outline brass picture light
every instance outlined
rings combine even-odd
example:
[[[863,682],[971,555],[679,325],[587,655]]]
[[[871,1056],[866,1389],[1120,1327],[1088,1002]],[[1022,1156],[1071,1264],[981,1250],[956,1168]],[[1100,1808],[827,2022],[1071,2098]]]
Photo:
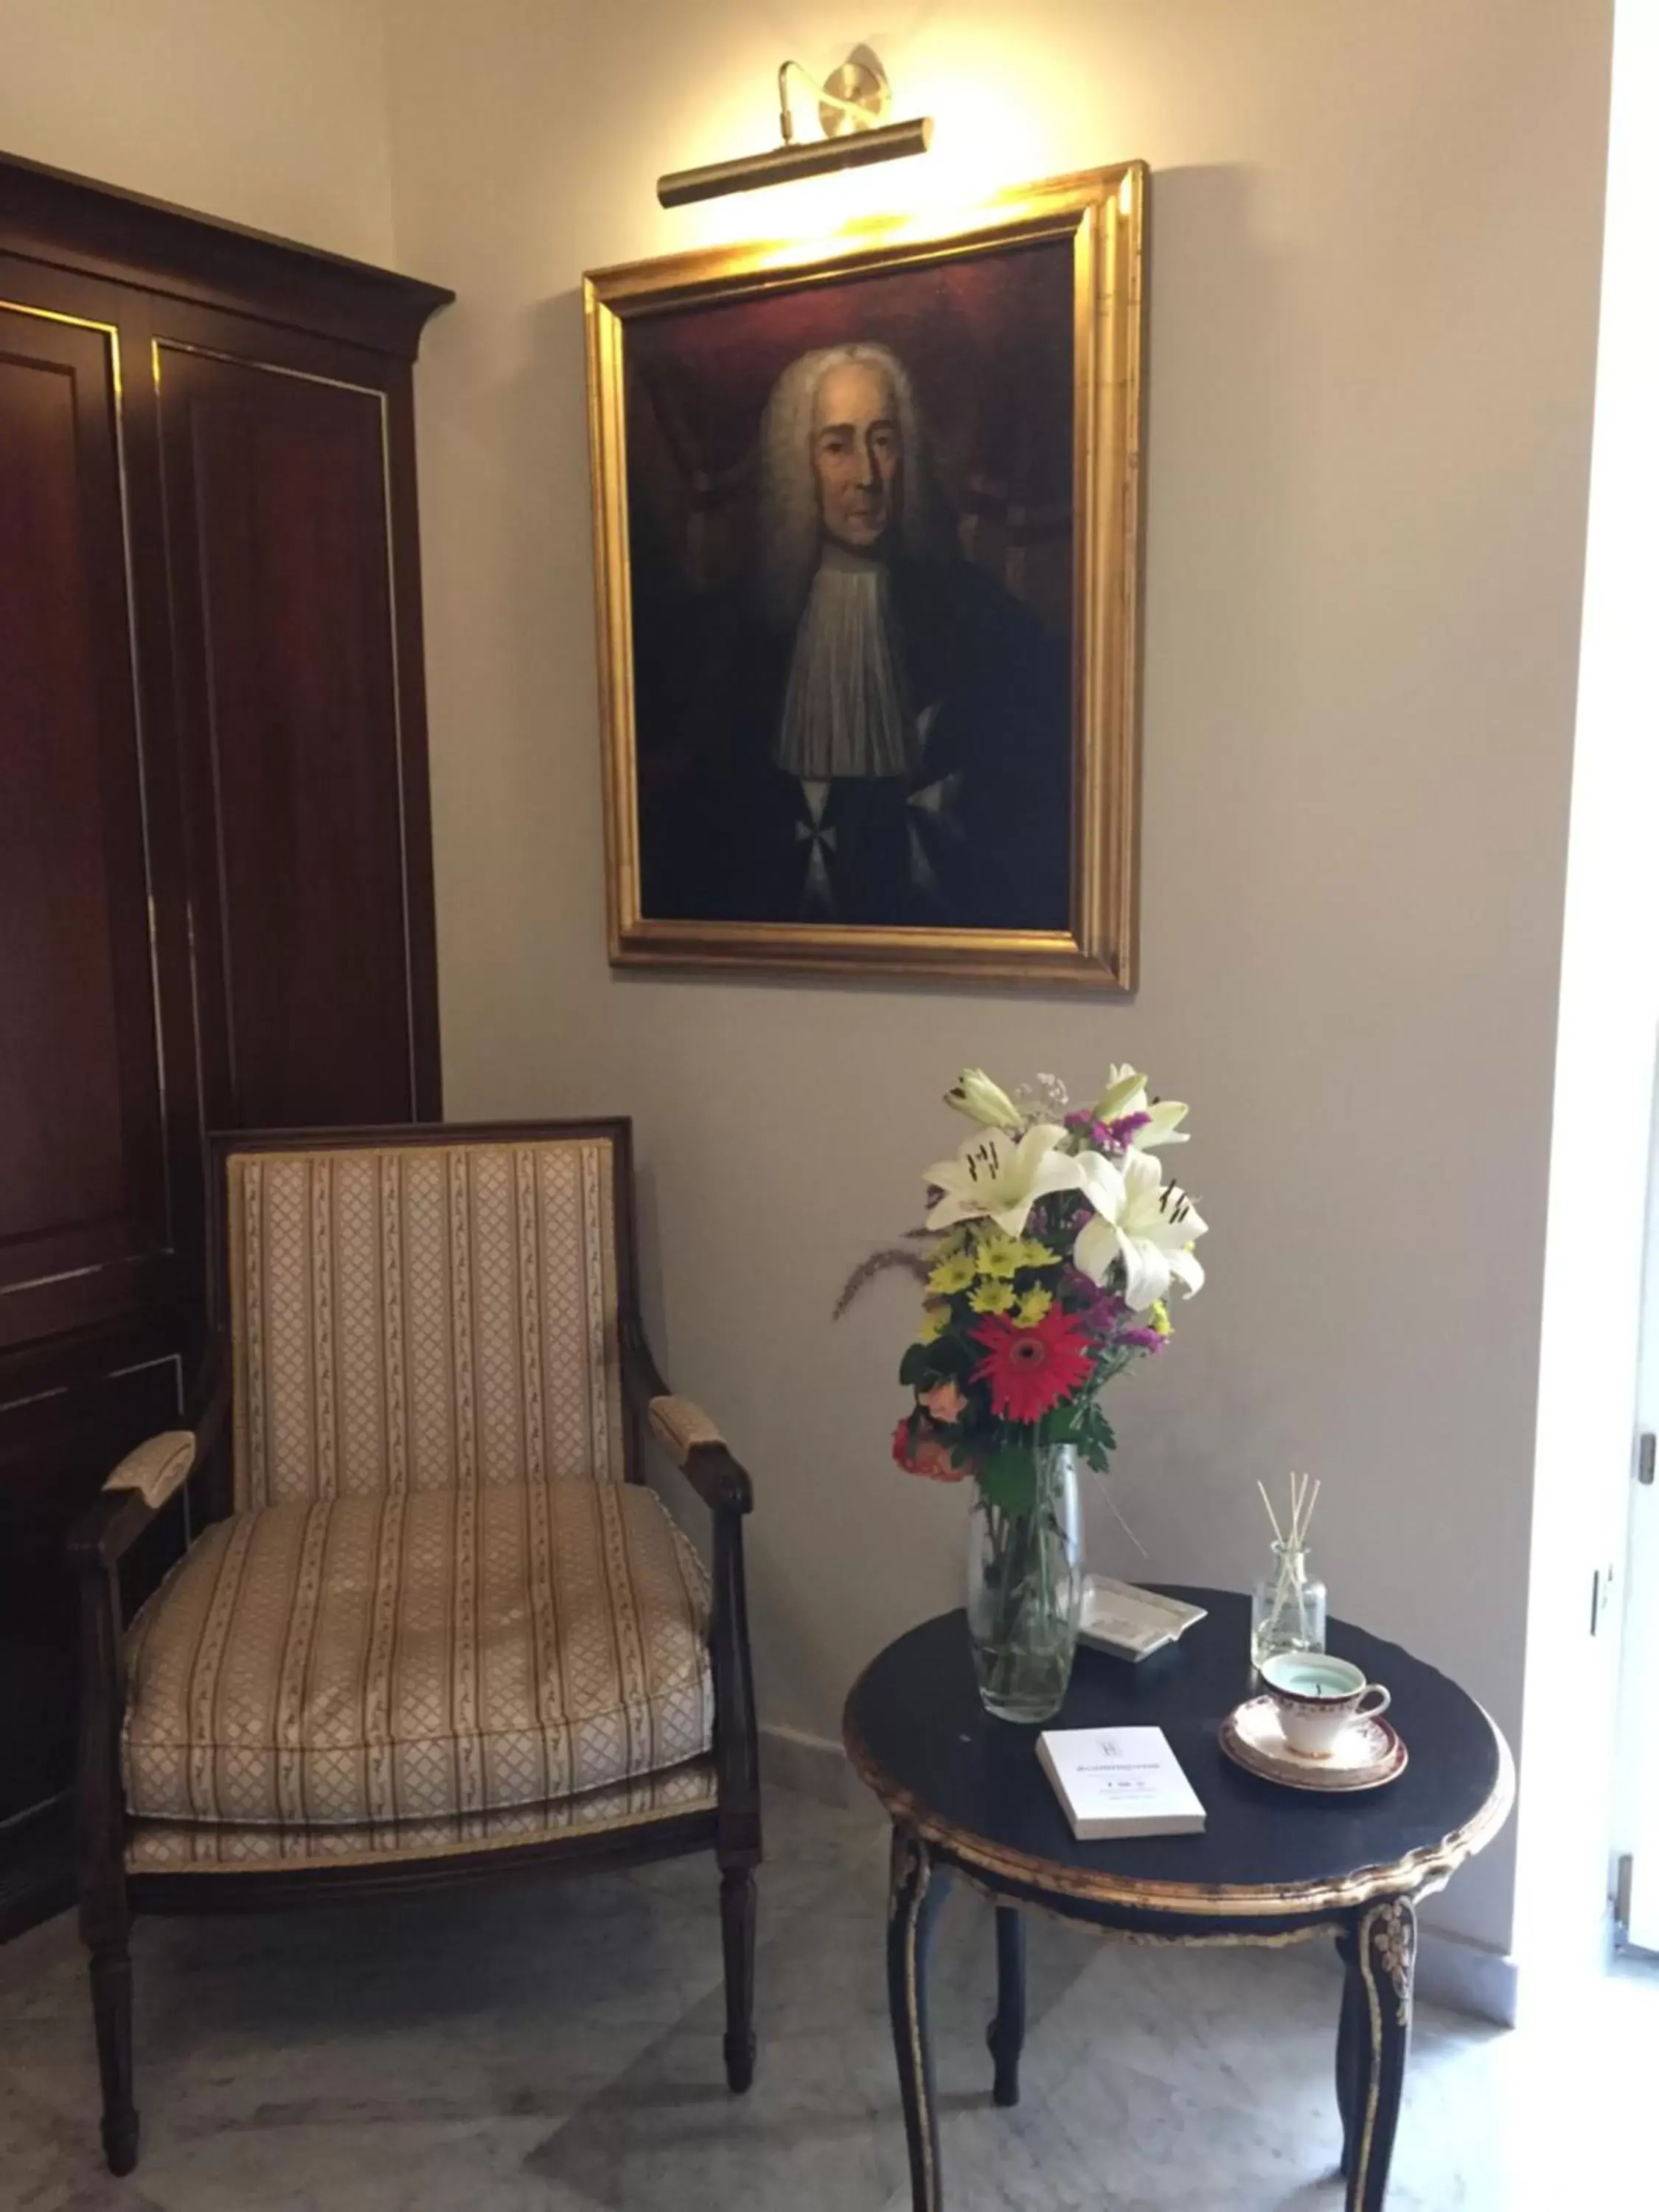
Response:
[[[797,63],[787,59],[777,71],[781,144],[766,152],[669,173],[659,178],[657,191],[663,207],[674,207],[723,195],[925,152],[931,145],[932,118],[920,118],[892,125],[883,121],[891,105],[890,84],[878,60],[867,48],[859,47],[821,86]],[[823,138],[798,143],[788,89],[791,74],[804,79],[817,94]]]

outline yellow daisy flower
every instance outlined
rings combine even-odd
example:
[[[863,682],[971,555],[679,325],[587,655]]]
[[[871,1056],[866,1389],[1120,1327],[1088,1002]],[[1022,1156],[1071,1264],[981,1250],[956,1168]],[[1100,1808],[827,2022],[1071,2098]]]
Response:
[[[975,1311],[982,1314],[1000,1314],[1008,1312],[1015,1303],[1015,1295],[1011,1283],[994,1279],[980,1280],[972,1291],[969,1303]]]
[[[965,1252],[951,1255],[937,1262],[928,1275],[927,1284],[928,1290],[946,1296],[968,1289],[975,1281],[977,1271],[974,1258]]]
[[[1046,1317],[1053,1304],[1053,1295],[1044,1288],[1033,1287],[1019,1297],[1013,1311],[1014,1324],[1022,1328],[1030,1328],[1036,1326]]]
[[[945,1331],[951,1318],[951,1309],[948,1303],[929,1300],[924,1304],[921,1326],[919,1334],[919,1341],[925,1344],[933,1342]]]
[[[996,1232],[981,1240],[974,1256],[979,1276],[983,1279],[1012,1279],[1020,1265],[1021,1242]]]
[[[1016,1246],[1018,1256],[1017,1266],[1021,1268],[1039,1269],[1060,1265],[1060,1255],[1036,1239],[1019,1239]]]
[[[1165,1300],[1160,1299],[1154,1302],[1149,1310],[1148,1317],[1151,1327],[1160,1335],[1166,1338],[1172,1334],[1172,1325]]]

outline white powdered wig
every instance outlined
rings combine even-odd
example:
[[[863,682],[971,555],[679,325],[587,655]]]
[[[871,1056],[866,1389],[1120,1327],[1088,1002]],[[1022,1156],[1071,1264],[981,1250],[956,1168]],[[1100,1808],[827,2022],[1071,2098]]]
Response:
[[[908,553],[921,552],[930,541],[932,522],[922,477],[925,463],[919,416],[908,373],[891,349],[876,342],[859,341],[808,352],[793,362],[779,375],[762,420],[757,592],[762,610],[773,628],[789,629],[801,614],[820,559],[821,520],[811,447],[813,414],[819,386],[831,367],[864,363],[880,370],[890,383],[903,457],[899,520],[900,544]]]

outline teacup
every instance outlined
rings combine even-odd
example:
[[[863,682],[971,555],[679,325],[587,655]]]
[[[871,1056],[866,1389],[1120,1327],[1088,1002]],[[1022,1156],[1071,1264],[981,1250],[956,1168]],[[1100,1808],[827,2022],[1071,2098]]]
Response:
[[[1282,1734],[1292,1752],[1311,1759],[1328,1759],[1353,1721],[1383,1712],[1391,1700],[1388,1688],[1369,1682],[1363,1670],[1351,1662],[1328,1654],[1279,1653],[1266,1659],[1258,1671],[1273,1701]]]

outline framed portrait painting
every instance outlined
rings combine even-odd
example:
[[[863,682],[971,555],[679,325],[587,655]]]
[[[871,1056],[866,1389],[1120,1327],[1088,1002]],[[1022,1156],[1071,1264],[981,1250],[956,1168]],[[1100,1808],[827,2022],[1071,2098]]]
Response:
[[[811,969],[1133,988],[1134,978],[1144,165],[1134,163],[1023,189],[972,212],[870,223],[831,242],[714,249],[590,275],[585,282],[612,961],[619,964]]]

